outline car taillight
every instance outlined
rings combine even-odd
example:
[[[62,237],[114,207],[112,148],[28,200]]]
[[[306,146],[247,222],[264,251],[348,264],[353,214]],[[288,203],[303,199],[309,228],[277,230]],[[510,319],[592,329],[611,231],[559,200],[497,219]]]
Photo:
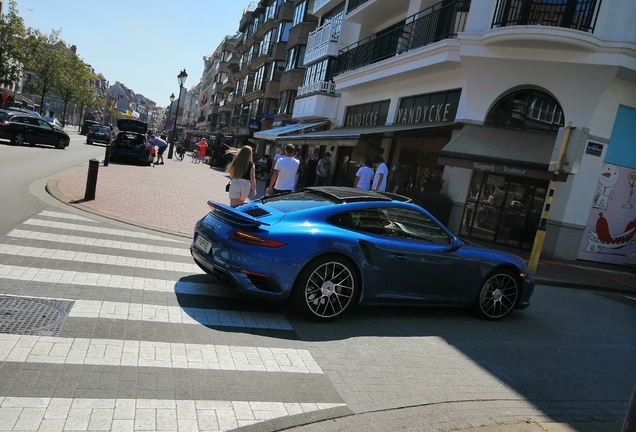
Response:
[[[241,243],[270,248],[279,248],[285,245],[285,243],[280,242],[269,239],[259,236],[255,235],[251,233],[240,230],[234,230],[233,234],[230,235],[230,238],[236,241]]]
[[[2,126],[6,126],[9,125],[9,121],[5,121],[1,123],[0,123]]]
[[[116,146],[116,141],[112,141],[110,145],[112,146]]]

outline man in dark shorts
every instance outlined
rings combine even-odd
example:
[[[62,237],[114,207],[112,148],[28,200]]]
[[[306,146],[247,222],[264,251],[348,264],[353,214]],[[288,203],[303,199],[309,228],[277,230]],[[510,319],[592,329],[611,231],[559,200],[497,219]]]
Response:
[[[149,143],[154,146],[156,145],[158,148],[157,157],[157,161],[154,165],[164,164],[163,155],[167,147],[167,142],[165,141],[166,135],[161,135],[159,139],[153,134],[150,135]]]

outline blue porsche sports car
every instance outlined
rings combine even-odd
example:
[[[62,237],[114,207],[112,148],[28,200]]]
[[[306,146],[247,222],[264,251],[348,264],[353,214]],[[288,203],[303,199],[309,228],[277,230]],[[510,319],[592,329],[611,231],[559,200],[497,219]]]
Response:
[[[456,306],[472,306],[482,318],[493,320],[501,319],[515,309],[523,309],[529,306],[534,287],[534,282],[523,260],[517,256],[467,244],[454,235],[425,210],[400,196],[345,187],[311,187],[295,193],[270,196],[235,207],[209,201],[211,212],[196,224],[191,253],[196,263],[206,272],[244,293],[273,299],[290,300],[306,315],[319,321],[330,321],[348,312],[357,304],[426,304]]]

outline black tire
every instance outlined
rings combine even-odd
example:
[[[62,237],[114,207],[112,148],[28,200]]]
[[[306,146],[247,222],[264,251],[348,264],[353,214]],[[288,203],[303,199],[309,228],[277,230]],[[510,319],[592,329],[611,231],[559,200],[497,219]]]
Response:
[[[332,321],[350,312],[357,303],[361,293],[361,281],[357,267],[349,260],[344,257],[333,255],[325,255],[312,261],[303,268],[296,280],[292,295],[292,300],[301,313],[316,321],[323,322]]]
[[[19,132],[14,135],[12,141],[11,139],[12,144],[17,145],[23,145],[25,142],[25,136],[23,133]]]
[[[62,150],[66,148],[68,144],[64,138],[59,138],[55,146],[58,149]]]
[[[500,268],[486,277],[482,285],[475,305],[477,313],[481,318],[492,321],[501,319],[511,313],[517,305],[521,294],[521,288],[519,280],[512,272]]]

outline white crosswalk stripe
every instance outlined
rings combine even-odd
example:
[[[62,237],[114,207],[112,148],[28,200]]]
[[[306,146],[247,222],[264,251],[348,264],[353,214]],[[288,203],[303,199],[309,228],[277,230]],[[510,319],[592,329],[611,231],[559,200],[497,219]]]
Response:
[[[282,315],[263,313],[209,309],[189,308],[177,306],[163,306],[144,304],[133,304],[116,302],[83,300],[76,300],[70,312],[68,317],[95,318],[102,318],[120,320],[131,320],[187,324],[201,324],[209,326],[236,327],[269,329],[292,330],[291,326]]]
[[[84,237],[61,234],[57,234],[26,230],[14,229],[6,235],[9,237],[23,239],[54,242],[58,243],[75,245],[90,246],[140,252],[155,253],[164,255],[185,256],[191,256],[188,249],[172,247],[158,246],[146,244],[111,240],[105,239]]]
[[[134,258],[130,257],[72,251],[68,251],[56,249],[49,249],[16,245],[0,244],[0,254],[36,258],[41,258],[58,260],[71,261],[78,263],[89,263],[148,269],[185,272],[193,274],[202,273],[197,264],[181,263],[176,262]]]
[[[202,283],[177,280],[145,278],[86,272],[16,266],[0,264],[0,279],[19,281],[41,282],[54,284],[61,283],[72,285],[76,285],[145,291],[186,294],[207,295],[217,295],[219,291],[219,285],[208,283]]]
[[[1,430],[31,430],[45,431],[62,430],[93,430],[196,431],[200,430],[225,431],[277,418],[343,406],[339,403],[296,403],[208,400],[113,399],[99,399],[0,397],[0,408]]]
[[[43,220],[35,218],[31,218],[24,222],[24,224],[28,225],[51,228],[87,232],[95,234],[102,234],[152,240],[158,240],[166,242],[173,242],[187,244],[187,241],[177,240],[141,232],[90,226]]]
[[[40,216],[45,216],[57,218],[88,222],[97,223],[101,223],[101,222],[85,217],[73,214],[59,212],[47,211],[46,210],[39,213]]]
[[[150,367],[163,367],[193,369],[301,373],[321,373],[323,372],[307,350],[280,348],[249,347],[122,340],[74,338],[53,338],[45,336],[17,335],[0,335],[0,361],[119,366]]]

